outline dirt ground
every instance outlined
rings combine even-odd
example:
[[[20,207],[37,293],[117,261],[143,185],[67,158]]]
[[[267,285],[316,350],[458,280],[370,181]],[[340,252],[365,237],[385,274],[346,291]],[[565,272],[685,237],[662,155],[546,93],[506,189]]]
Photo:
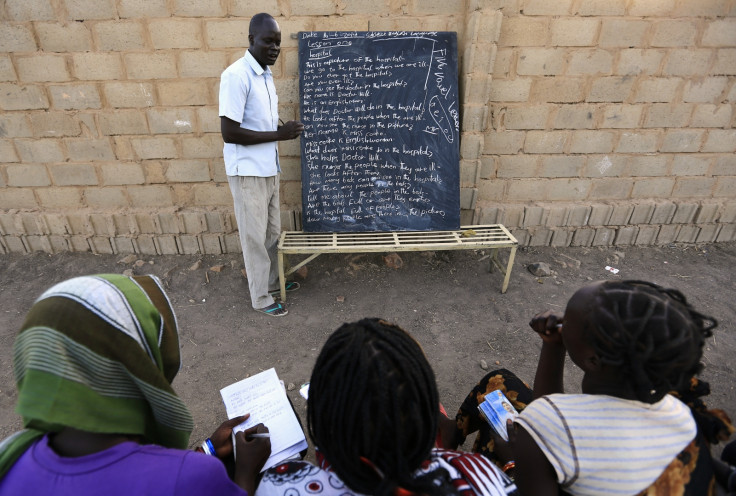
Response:
[[[497,271],[489,274],[489,252],[477,251],[402,253],[403,267],[389,268],[380,254],[350,255],[322,255],[308,264],[306,277],[299,279],[303,288],[288,297],[289,316],[281,318],[268,317],[250,309],[246,280],[241,273],[241,255],[205,256],[160,256],[123,261],[124,257],[69,254],[0,255],[0,439],[21,427],[14,409],[16,395],[12,369],[12,341],[34,299],[52,284],[77,275],[130,270],[158,275],[164,281],[176,311],[180,327],[183,367],[173,386],[191,410],[196,423],[190,444],[198,444],[226,417],[219,393],[220,388],[273,366],[290,389],[288,393],[302,419],[306,421],[306,403],[298,394],[299,385],[309,380],[312,365],[327,336],[342,323],[369,316],[383,317],[400,325],[413,334],[423,346],[435,370],[443,404],[452,415],[467,392],[484,373],[483,367],[505,367],[532,382],[541,342],[527,326],[534,312],[550,308],[562,311],[573,292],[590,281],[605,279],[644,279],[681,290],[699,311],[716,317],[721,323],[706,345],[704,378],[713,388],[707,404],[725,409],[732,418],[736,418],[736,395],[734,391],[734,368],[736,364],[736,305],[736,243],[697,246],[606,248],[519,248],[506,295],[500,293],[502,277]],[[568,359],[565,384],[569,392],[579,392],[580,374]],[[528,264],[545,261],[553,270],[552,276],[537,278],[527,270]],[[605,269],[606,265],[620,270],[616,275]]]

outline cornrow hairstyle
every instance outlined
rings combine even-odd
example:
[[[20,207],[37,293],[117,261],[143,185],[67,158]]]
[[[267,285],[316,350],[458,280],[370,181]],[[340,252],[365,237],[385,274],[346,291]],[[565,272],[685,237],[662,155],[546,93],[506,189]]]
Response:
[[[338,476],[353,490],[364,494],[391,495],[398,487],[417,494],[457,494],[448,479],[447,486],[435,486],[437,477],[447,473],[442,469],[417,478],[414,473],[428,459],[436,437],[439,411],[439,400],[434,374],[419,344],[400,327],[378,319],[370,318],[343,325],[330,336],[319,354],[312,372],[308,402],[308,426],[311,437]]]
[[[652,404],[663,398],[668,392],[681,389],[702,369],[701,358],[705,340],[717,325],[716,320],[693,309],[681,292],[675,289],[667,289],[650,282],[632,280],[628,281],[606,281],[599,286],[594,297],[595,301],[588,324],[591,329],[592,345],[603,363],[618,367],[623,373],[622,379],[632,387],[638,400]]]

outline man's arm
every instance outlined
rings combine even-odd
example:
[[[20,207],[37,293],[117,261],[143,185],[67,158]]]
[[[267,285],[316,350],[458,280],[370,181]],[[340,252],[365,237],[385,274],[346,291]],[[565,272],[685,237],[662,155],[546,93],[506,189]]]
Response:
[[[221,132],[223,139],[226,143],[232,143],[242,145],[252,145],[269,142],[288,140],[295,139],[302,133],[304,126],[300,121],[289,121],[278,127],[276,131],[255,131],[248,129],[242,128],[238,122],[221,115]]]

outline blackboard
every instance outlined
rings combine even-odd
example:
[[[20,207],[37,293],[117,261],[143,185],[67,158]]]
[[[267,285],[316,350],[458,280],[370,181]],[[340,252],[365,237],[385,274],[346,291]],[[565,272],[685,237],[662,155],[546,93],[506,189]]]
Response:
[[[299,70],[301,119],[305,126],[301,139],[302,188],[302,228],[309,232],[412,231],[451,230],[459,229],[459,127],[457,37],[455,32],[299,32]]]

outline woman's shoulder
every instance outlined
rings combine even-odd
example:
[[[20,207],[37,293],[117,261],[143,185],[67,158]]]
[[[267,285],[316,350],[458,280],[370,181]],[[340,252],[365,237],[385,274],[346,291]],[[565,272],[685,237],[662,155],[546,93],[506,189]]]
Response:
[[[256,496],[274,496],[287,494],[295,496],[317,494],[327,495],[336,494],[349,496],[358,494],[351,491],[337,475],[327,468],[323,468],[306,461],[299,460],[295,461],[289,461],[273,467],[264,472],[260,483],[256,491]]]

